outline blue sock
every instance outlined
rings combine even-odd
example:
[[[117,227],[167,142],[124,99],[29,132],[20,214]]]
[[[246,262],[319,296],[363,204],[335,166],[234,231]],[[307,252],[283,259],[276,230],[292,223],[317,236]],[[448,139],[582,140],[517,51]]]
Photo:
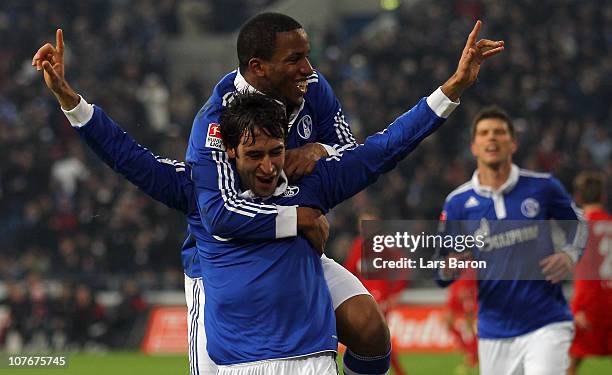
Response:
[[[343,357],[344,369],[344,375],[381,375],[386,374],[390,367],[390,359],[391,349],[385,356],[371,357],[367,357],[358,355],[347,349]]]

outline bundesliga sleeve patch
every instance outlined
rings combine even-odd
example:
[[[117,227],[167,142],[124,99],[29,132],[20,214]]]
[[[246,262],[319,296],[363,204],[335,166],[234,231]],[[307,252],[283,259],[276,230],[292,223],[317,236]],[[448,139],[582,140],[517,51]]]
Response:
[[[225,151],[225,147],[224,147],[220,131],[220,125],[216,123],[210,123],[208,129],[206,141],[206,147],[219,149],[220,150]]]

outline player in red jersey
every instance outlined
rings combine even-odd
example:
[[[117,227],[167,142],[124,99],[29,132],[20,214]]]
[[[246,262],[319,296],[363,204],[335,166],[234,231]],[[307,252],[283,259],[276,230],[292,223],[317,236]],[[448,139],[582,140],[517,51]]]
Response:
[[[476,331],[477,301],[477,274],[475,269],[467,269],[462,272],[460,277],[449,287],[445,316],[445,321],[450,332],[456,340],[456,342],[464,354],[464,365],[470,368],[475,368],[478,364],[478,343]]]
[[[606,200],[604,175],[599,173],[586,172],[580,174],[574,181],[575,200],[584,210],[585,219],[589,221],[589,238],[585,252],[581,260],[577,264],[575,272],[575,289],[571,307],[574,314],[576,332],[574,340],[570,349],[571,362],[568,371],[568,375],[574,375],[582,360],[588,356],[601,356],[612,355],[612,216],[605,211],[604,204]]]
[[[361,264],[363,237],[357,236],[354,240],[344,263],[344,267],[356,276],[362,283],[379,305],[381,310],[385,316],[396,304],[402,290],[408,285],[407,274],[400,274],[396,272],[392,274],[378,276],[382,279],[367,279],[361,271]],[[406,375],[400,364],[395,350],[391,351],[391,366],[396,375]],[[378,218],[371,214],[362,214],[359,221],[366,220],[374,220]],[[400,257],[401,253],[398,251],[397,256]],[[393,251],[393,249],[387,249],[387,251]],[[377,272],[377,275],[381,273]]]
[[[451,284],[449,288],[444,318],[448,329],[455,339],[457,344],[464,354],[464,364],[459,367],[475,368],[478,364],[478,339],[476,329],[476,321],[478,305],[477,294],[478,290],[477,277],[477,273],[475,269],[469,268],[462,271],[456,281]],[[440,221],[446,221],[446,212],[443,211],[440,216]]]

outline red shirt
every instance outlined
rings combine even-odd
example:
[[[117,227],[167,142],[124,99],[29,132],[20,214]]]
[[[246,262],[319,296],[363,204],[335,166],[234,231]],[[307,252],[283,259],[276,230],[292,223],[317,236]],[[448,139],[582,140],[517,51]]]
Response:
[[[378,303],[384,303],[391,297],[401,292],[408,284],[408,280],[398,280],[394,279],[380,280],[372,280],[363,278],[361,271],[361,254],[363,238],[359,236],[355,238],[344,264],[345,268],[358,277],[361,282],[372,295]]]
[[[458,315],[469,314],[475,314],[478,306],[477,299],[478,284],[477,281],[477,272],[473,269],[466,269],[461,274],[461,276],[450,285],[447,302],[447,307]]]
[[[600,321],[612,321],[612,216],[604,211],[596,211],[588,213],[585,218],[589,221],[589,239],[583,256],[576,266],[575,273],[575,288],[572,304],[572,312],[584,311],[590,319]]]

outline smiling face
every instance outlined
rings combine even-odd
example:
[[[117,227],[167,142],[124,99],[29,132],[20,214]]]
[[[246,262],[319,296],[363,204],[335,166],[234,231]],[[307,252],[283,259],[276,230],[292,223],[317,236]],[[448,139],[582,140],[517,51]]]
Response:
[[[471,146],[472,154],[476,157],[479,167],[487,167],[493,169],[498,169],[504,165],[510,165],[512,162],[512,155],[517,151],[517,144],[516,140],[512,135],[506,121],[498,118],[486,118],[479,121],[476,126]]]
[[[300,106],[307,91],[307,77],[313,74],[313,69],[308,58],[310,51],[310,47],[306,32],[302,28],[294,30],[276,33],[276,40],[274,53],[269,60],[256,59],[259,60],[257,73],[258,78],[257,88],[281,101],[289,106]]]
[[[254,139],[247,139],[246,133],[243,135],[242,140],[237,148],[228,149],[228,153],[229,157],[235,159],[236,165],[240,180],[241,189],[245,191],[250,189],[256,196],[264,198],[272,195],[278,185],[280,174],[283,168],[285,159],[285,148],[283,139],[271,137],[259,128],[255,128]]]

